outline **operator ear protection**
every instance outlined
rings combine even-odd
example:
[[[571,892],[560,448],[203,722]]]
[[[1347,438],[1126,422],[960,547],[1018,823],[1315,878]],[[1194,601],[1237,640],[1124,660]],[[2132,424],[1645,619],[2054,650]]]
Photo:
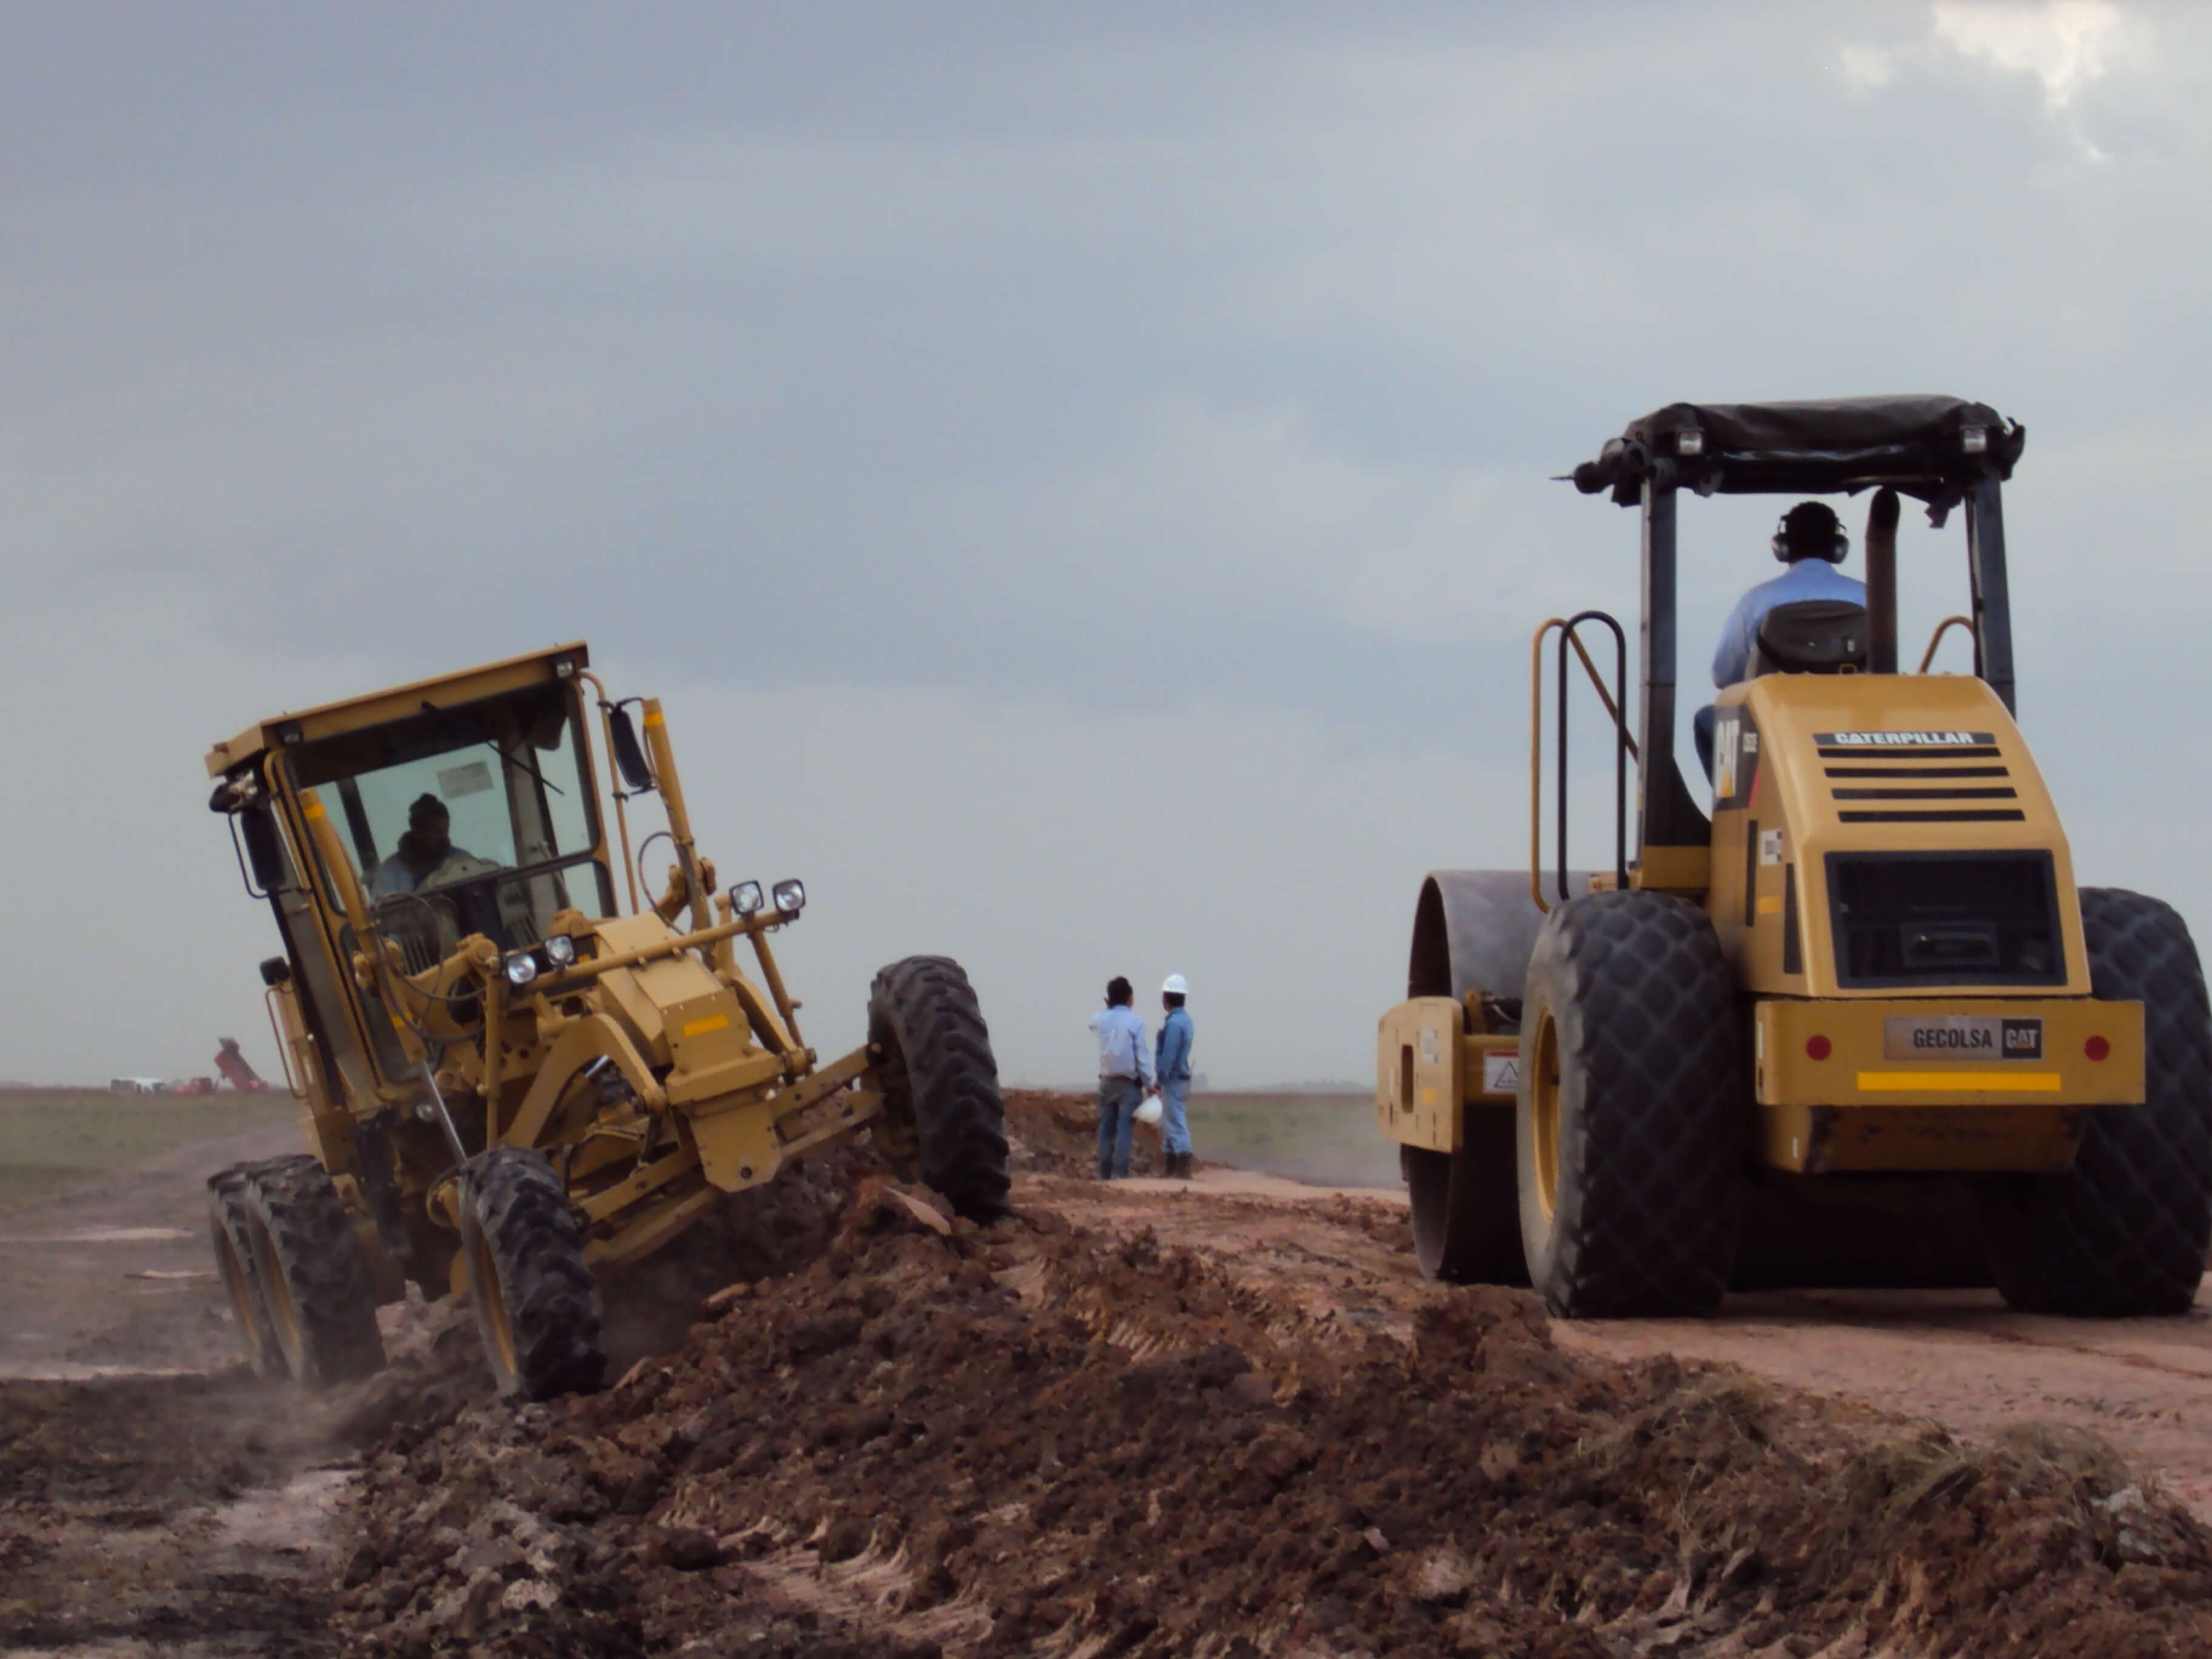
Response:
[[[1789,523],[1789,514],[1785,514],[1779,521],[1771,541],[1771,550],[1777,560],[1786,564],[1792,562],[1793,556],[1820,557],[1833,564],[1841,564],[1848,555],[1850,542],[1838,520],[1831,548],[1794,549]]]

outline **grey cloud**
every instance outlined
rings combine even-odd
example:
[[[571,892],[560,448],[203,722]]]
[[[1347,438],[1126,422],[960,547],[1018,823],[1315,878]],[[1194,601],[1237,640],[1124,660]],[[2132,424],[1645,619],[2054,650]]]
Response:
[[[72,689],[43,727],[2,739],[19,775],[57,749],[100,757],[87,797],[162,844],[183,926],[252,952],[257,923],[185,872],[223,868],[196,785],[198,745],[261,711],[581,632],[646,682],[672,676],[800,720],[814,698],[861,698],[823,743],[865,746],[868,721],[938,697],[1038,711],[1035,724],[962,726],[1055,815],[1082,811],[1081,769],[1062,763],[1115,710],[1148,722],[1209,709],[1194,740],[1235,746],[1277,720],[1309,733],[1276,751],[1315,789],[1358,790],[1362,763],[1403,790],[1424,764],[1505,781],[1389,842],[1389,898],[1329,916],[1380,983],[1339,1000],[1362,1011],[1388,992],[1406,890],[1420,862],[1516,856],[1528,626],[1549,611],[1635,602],[1632,518],[1549,481],[1633,414],[1667,399],[1929,388],[1991,398],[2033,431],[2011,505],[2027,716],[2053,780],[2106,827],[2115,752],[2140,810],[2193,821],[2207,806],[2127,709],[2131,686],[2195,696],[2194,470],[2211,331],[2200,316],[2210,26],[2179,7],[2128,13],[2155,49],[2116,58],[2055,112],[2042,82],[1947,44],[1927,7],[1486,8],[791,8],[372,10],[232,6],[12,9],[0,22],[0,494],[1,643]],[[1709,503],[1690,516],[1686,680],[1735,590],[1762,575],[1771,505]],[[1320,869],[1373,868],[1358,812],[1285,826],[1268,827]],[[70,891],[95,890],[92,854],[22,808],[7,823]],[[1915,628],[1959,604],[1957,548],[1929,541],[1905,591]],[[62,999],[12,1036],[59,1066],[103,1042]],[[1208,912],[1222,957],[1267,901]],[[885,855],[955,868],[951,830]],[[1356,1073],[1364,1014],[1321,1023]]]

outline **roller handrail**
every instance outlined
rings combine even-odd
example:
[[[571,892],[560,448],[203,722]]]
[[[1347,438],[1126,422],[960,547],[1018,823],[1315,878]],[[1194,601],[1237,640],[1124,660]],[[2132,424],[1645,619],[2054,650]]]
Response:
[[[1540,912],[1548,914],[1552,907],[1543,896],[1540,811],[1542,758],[1541,723],[1543,644],[1555,628],[1562,634],[1559,654],[1558,874],[1560,900],[1566,902],[1568,775],[1568,647],[1572,646],[1616,731],[1616,880],[1626,887],[1626,762],[1632,755],[1640,760],[1640,752],[1626,724],[1620,698],[1609,694],[1592,659],[1576,632],[1585,623],[1601,623],[1613,634],[1616,645],[1616,688],[1626,689],[1626,634],[1617,619],[1601,611],[1585,611],[1568,618],[1551,617],[1540,624],[1532,639],[1531,676],[1530,893]]]
[[[1931,638],[1917,672],[1921,674],[1928,673],[1942,639],[1954,626],[1965,627],[1971,634],[1973,625],[1972,618],[1964,615],[1954,614],[1943,619],[1937,626]]]

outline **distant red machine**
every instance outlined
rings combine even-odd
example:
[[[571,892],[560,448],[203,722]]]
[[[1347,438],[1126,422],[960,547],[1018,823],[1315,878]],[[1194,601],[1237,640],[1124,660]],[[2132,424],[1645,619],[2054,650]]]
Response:
[[[234,1089],[240,1092],[258,1093],[267,1091],[269,1086],[244,1057],[236,1039],[222,1036],[219,1051],[214,1060],[215,1066]]]

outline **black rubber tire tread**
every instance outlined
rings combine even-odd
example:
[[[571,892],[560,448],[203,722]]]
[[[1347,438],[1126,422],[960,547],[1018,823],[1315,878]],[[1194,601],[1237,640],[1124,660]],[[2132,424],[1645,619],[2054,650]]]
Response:
[[[268,1283],[271,1267],[281,1277],[295,1316],[296,1342],[287,1340],[285,1322],[272,1313],[272,1323],[292,1375],[302,1386],[318,1391],[374,1374],[386,1363],[368,1278],[342,1200],[325,1169],[312,1156],[291,1155],[252,1166],[245,1188],[263,1295],[273,1301],[277,1290]]]
[[[537,1401],[596,1390],[604,1384],[606,1364],[594,1279],[584,1259],[583,1235],[562,1182],[544,1153],[534,1150],[501,1147],[473,1158],[466,1170],[461,1211],[464,1255],[473,1272],[479,1242],[494,1267],[514,1343],[516,1364],[508,1370],[488,1322],[484,1297],[474,1297],[487,1359],[502,1395]]]
[[[2103,1317],[2181,1314],[2194,1304],[2212,1237],[2212,1010],[2197,950],[2180,915],[2159,900],[2118,889],[2081,888],[2079,894],[2093,994],[2100,999],[2143,1002],[2146,1045],[2146,1100],[2140,1107],[2100,1108],[2088,1115],[2073,1170],[2066,1176],[1992,1176],[1978,1188],[1978,1207],[1994,1277],[2008,1304],[2023,1311]]]
[[[1528,1283],[1517,1199],[1516,1125],[1514,1113],[1495,1105],[1466,1109],[1468,1120],[1460,1152],[1452,1154],[1406,1145],[1400,1150],[1407,1187],[1416,1259],[1424,1277],[1449,1283],[1522,1285]]]
[[[1709,919],[1700,907],[1667,894],[1633,891],[1593,894],[1559,906],[1549,918],[1533,954],[1523,1001],[1516,1144],[1524,1253],[1532,1283],[1557,1317],[1599,1318],[1708,1314],[1722,1302],[1735,1263],[1750,1109],[1735,983]],[[1547,1010],[1556,1026],[1560,1079],[1557,1206],[1547,1222],[1534,1181],[1532,1105],[1541,1019]]]
[[[207,1203],[212,1245],[227,1297],[231,1300],[242,1358],[257,1376],[270,1379],[289,1379],[290,1370],[277,1340],[257,1267],[246,1189],[254,1166],[237,1164],[209,1177]],[[232,1291],[229,1276],[235,1271],[245,1306],[239,1307],[240,1295]]]
[[[960,964],[949,957],[921,955],[884,967],[874,978],[869,1002],[869,1041],[884,1049],[878,1072],[890,1114],[908,1117],[918,1138],[920,1171],[923,1182],[951,1201],[958,1215],[980,1224],[991,1224],[1011,1213],[1009,1152],[994,1056],[976,995]]]

